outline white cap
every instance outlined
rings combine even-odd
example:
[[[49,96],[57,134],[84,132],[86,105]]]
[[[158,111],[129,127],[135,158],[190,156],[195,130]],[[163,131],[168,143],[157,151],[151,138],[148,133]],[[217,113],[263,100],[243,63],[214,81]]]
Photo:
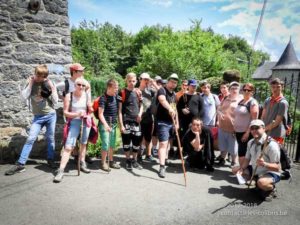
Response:
[[[175,73],[171,74],[168,78],[168,80],[172,79],[177,80],[179,80],[178,75]]]
[[[265,125],[263,121],[259,119],[254,119],[256,120],[252,120],[250,124],[250,127],[255,126],[261,126],[265,127]]]
[[[149,74],[147,73],[143,73],[140,75],[140,79],[151,79]]]

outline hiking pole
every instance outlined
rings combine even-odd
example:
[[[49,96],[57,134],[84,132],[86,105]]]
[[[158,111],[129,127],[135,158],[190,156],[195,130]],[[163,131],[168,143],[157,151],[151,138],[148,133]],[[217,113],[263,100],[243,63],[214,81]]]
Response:
[[[108,171],[107,171],[109,175],[110,169],[110,167],[109,162],[110,164],[109,157],[110,152],[111,146],[110,148],[111,138],[111,132],[112,130],[109,131],[109,136],[108,141],[109,139],[108,150],[107,158],[108,164]],[[110,115],[109,120],[109,126],[111,130],[112,128],[112,118]]]
[[[253,172],[250,180],[248,184],[248,189],[249,189],[251,185],[253,180],[258,167],[257,163]],[[266,148],[267,144],[267,141],[268,137],[265,142],[262,150],[258,158],[259,159],[261,159],[263,157],[265,148]]]
[[[80,136],[80,141],[78,151],[78,159],[77,164],[78,176],[80,176],[80,161],[81,151],[81,147],[83,132],[83,126],[84,120],[82,117],[81,121]]]
[[[185,165],[184,162],[183,157],[181,144],[179,136],[178,131],[176,128],[175,119],[172,117],[173,124],[175,129],[175,132],[178,144],[179,154],[180,152],[180,157],[182,165],[183,172],[184,174],[185,186],[187,186],[186,175]]]

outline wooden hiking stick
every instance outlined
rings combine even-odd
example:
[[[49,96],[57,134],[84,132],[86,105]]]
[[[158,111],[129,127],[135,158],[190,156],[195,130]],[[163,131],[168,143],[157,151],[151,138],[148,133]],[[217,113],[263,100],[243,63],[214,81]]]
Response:
[[[175,120],[172,116],[172,120],[174,127],[176,136],[178,144],[179,154],[180,152],[180,157],[182,165],[183,172],[184,174],[185,186],[187,186],[186,175],[185,165],[184,162],[183,157],[181,144],[179,136],[178,131],[176,128],[176,125]]]
[[[77,164],[78,176],[80,176],[80,161],[81,151],[81,147],[83,132],[83,128],[84,118],[82,118],[81,121],[80,136],[80,141],[78,151],[78,159]]]
[[[257,163],[253,172],[250,180],[248,184],[248,189],[249,189],[253,180],[258,167]],[[268,140],[268,136],[263,146],[263,148],[258,158],[259,159],[261,159],[263,157],[265,149],[267,145]]]

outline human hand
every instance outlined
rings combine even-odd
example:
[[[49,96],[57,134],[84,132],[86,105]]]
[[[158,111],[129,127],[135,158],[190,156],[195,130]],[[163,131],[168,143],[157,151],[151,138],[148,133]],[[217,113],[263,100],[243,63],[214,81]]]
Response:
[[[264,159],[263,158],[259,158],[259,160],[258,158],[256,162],[258,166],[264,167],[265,163]]]
[[[247,142],[247,141],[249,137],[249,133],[247,132],[242,136],[241,141],[243,142]]]
[[[185,108],[183,109],[182,110],[182,111],[184,115],[188,115],[190,113],[189,108]]]

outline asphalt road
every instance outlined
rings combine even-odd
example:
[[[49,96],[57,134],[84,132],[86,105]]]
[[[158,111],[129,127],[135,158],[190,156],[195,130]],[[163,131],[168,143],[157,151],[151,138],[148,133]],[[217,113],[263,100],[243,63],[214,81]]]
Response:
[[[231,176],[229,167],[216,168],[215,172],[209,174],[205,171],[187,172],[187,187],[185,187],[180,161],[173,161],[173,165],[167,168],[166,178],[162,179],[157,176],[158,164],[144,162],[144,170],[135,170],[128,172],[124,168],[112,171],[108,174],[99,169],[99,160],[95,160],[91,166],[92,174],[82,174],[78,178],[75,166],[70,160],[63,182],[55,185],[52,181],[54,172],[46,166],[46,161],[40,160],[31,160],[26,167],[26,171],[12,176],[4,176],[4,171],[12,165],[0,165],[0,225],[50,225],[114,224],[144,224],[197,224],[214,225],[251,224],[255,225],[262,224],[300,224],[300,203],[299,186],[300,172],[298,168],[293,168],[293,182],[283,181],[279,183],[278,188],[279,197],[271,202],[263,202],[258,198],[253,190],[249,190],[243,185],[238,185],[235,177]],[[117,155],[117,160],[124,164],[123,156]]]

